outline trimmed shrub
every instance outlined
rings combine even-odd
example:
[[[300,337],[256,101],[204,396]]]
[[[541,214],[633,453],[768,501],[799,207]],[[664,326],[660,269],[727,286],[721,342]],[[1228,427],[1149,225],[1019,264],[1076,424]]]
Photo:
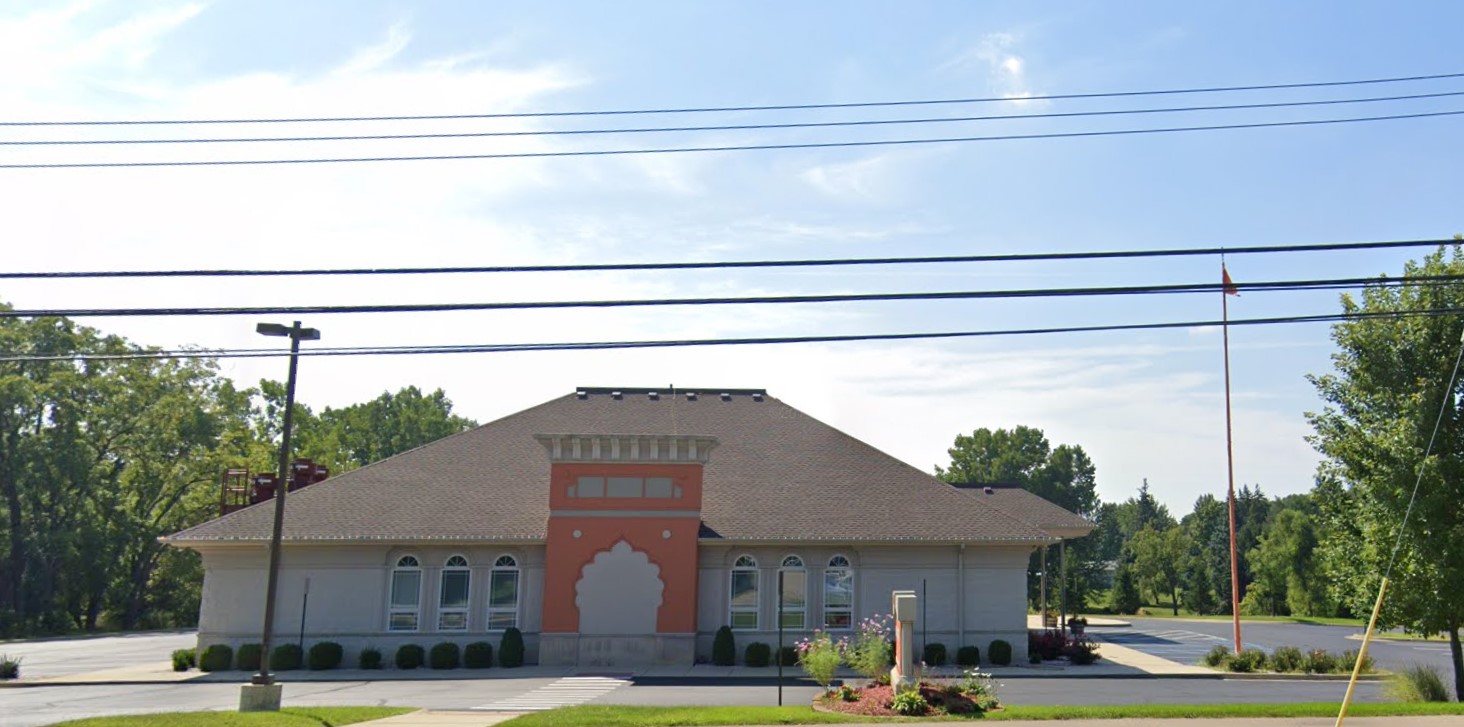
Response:
[[[1304,670],[1306,661],[1305,657],[1299,649],[1294,647],[1281,647],[1274,650],[1272,657],[1272,668],[1278,672],[1300,672]]]
[[[241,644],[236,654],[236,670],[256,671],[260,668],[261,662],[261,657],[262,647],[259,643]]]
[[[459,646],[455,643],[449,642],[443,642],[433,646],[429,655],[429,665],[433,670],[454,669],[459,667],[461,654]]]
[[[1320,649],[1315,649],[1308,653],[1305,669],[1307,673],[1320,674],[1327,674],[1337,672],[1337,666],[1334,657],[1324,650]]]
[[[1450,698],[1442,675],[1438,669],[1430,665],[1412,664],[1392,675],[1384,689],[1384,694],[1395,701],[1408,702],[1449,702]]]
[[[1002,666],[1006,666],[1011,664],[1012,656],[1012,646],[1007,640],[997,639],[990,644],[987,654],[991,664]]]
[[[1227,665],[1228,671],[1239,673],[1248,673],[1265,671],[1267,667],[1267,658],[1265,653],[1262,649],[1248,648],[1241,651],[1232,658]]]
[[[794,646],[783,646],[779,652],[779,660],[782,666],[796,666],[798,662],[798,655]]]
[[[283,644],[273,649],[271,654],[269,664],[272,671],[288,671],[301,669],[304,659],[304,651],[298,644]]]
[[[505,668],[515,668],[523,665],[525,656],[525,647],[521,632],[516,628],[508,628],[503,634],[499,649],[499,661],[501,666]]]
[[[0,654],[0,680],[8,680],[17,679],[20,674],[20,667],[23,657],[12,657],[7,654]]]
[[[736,647],[734,634],[729,626],[723,626],[718,629],[715,635],[712,647],[712,664],[720,666],[731,666],[735,664]]]
[[[365,670],[377,670],[382,668],[382,655],[380,651],[374,647],[366,647],[360,653],[358,658],[359,668]]]
[[[1082,638],[1077,638],[1063,648],[1063,653],[1073,665],[1090,665],[1099,659],[1099,648],[1096,642]]]
[[[396,668],[406,670],[420,668],[424,663],[426,654],[424,648],[419,645],[410,644],[400,646],[395,654],[394,661]]]
[[[175,672],[184,672],[196,665],[195,657],[196,653],[195,649],[179,649],[173,651],[171,655],[172,667]]]
[[[230,646],[223,644],[214,644],[205,648],[199,660],[199,666],[202,671],[208,672],[228,670],[234,661],[234,653]]]
[[[468,644],[464,649],[463,656],[463,663],[466,668],[473,669],[489,668],[492,664],[492,656],[493,650],[490,643],[480,641]]]
[[[752,642],[746,649],[744,655],[744,665],[751,667],[767,667],[771,662],[771,648],[768,644],[760,642]]]
[[[980,662],[980,655],[979,648],[975,646],[962,646],[957,650],[956,659],[957,665],[967,667],[978,666]]]
[[[1350,672],[1355,665],[1358,659],[1358,650],[1348,650],[1343,652],[1338,656],[1334,658],[1334,662],[1339,671],[1346,671]],[[1369,655],[1363,657],[1362,663],[1361,674],[1369,674],[1375,672],[1375,663],[1373,658]]]
[[[942,643],[935,642],[926,644],[923,648],[922,659],[926,665],[939,667],[945,665],[947,660],[947,651],[946,646]]]
[[[310,670],[326,670],[338,668],[343,658],[343,648],[339,643],[331,642],[320,642],[313,645],[309,650],[307,658],[307,665]]]
[[[1203,663],[1207,666],[1214,668],[1224,668],[1232,657],[1231,651],[1227,646],[1221,645],[1215,645],[1203,658]]]

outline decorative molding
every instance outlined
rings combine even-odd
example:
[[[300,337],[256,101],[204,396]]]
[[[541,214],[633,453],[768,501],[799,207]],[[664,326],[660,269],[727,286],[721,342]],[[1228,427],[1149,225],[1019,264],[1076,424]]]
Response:
[[[552,463],[573,462],[669,463],[707,463],[711,450],[717,446],[718,440],[714,437],[698,435],[609,435],[574,434],[535,434],[535,439],[543,445]]]

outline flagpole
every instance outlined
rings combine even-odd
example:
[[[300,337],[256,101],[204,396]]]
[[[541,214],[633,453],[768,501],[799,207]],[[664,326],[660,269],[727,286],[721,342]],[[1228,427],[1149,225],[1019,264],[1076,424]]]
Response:
[[[1232,609],[1233,623],[1234,651],[1238,654],[1242,649],[1242,640],[1240,620],[1240,603],[1236,533],[1232,424],[1230,372],[1228,344],[1228,297],[1235,292],[1222,260],[1222,331],[1224,355],[1225,404],[1228,482],[1228,506]]]

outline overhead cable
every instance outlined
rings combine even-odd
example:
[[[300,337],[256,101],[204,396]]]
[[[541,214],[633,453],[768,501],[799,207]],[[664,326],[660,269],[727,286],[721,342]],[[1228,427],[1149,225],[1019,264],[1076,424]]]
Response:
[[[1361,98],[1159,108],[971,116],[838,121],[658,127],[496,131],[474,132],[266,137],[88,139],[0,140],[0,146],[133,145],[246,143],[269,143],[408,140],[555,136],[803,129],[907,125],[1135,115],[1211,111],[1248,110],[1386,102],[1464,96],[1464,90],[1433,93]]]
[[[1438,285],[1456,283],[1464,279],[1464,273],[1391,279],[1372,277],[1233,283],[1195,283],[1162,285],[998,290],[838,294],[683,298],[453,303],[375,304],[275,306],[34,309],[0,310],[0,318],[69,317],[134,317],[391,313],[550,309],[830,303],[938,300],[1015,299],[1170,294],[1213,293],[1228,289],[1260,292],[1349,289],[1353,288]]]
[[[1419,247],[1458,244],[1452,239],[1376,241],[1287,245],[1253,245],[1249,246],[1102,251],[901,257],[728,261],[560,264],[507,266],[394,267],[372,268],[143,270],[0,272],[0,279],[139,278],[168,277],[263,277],[507,273],[677,270],[696,269],[779,268],[885,265],[1048,261],[1290,253]]]
[[[414,355],[602,350],[687,347],[858,342],[862,341],[946,339],[1217,327],[1224,322],[1217,320],[967,331],[698,339],[502,344],[458,344],[440,345],[314,348],[300,349],[298,356],[347,356]],[[289,348],[276,349],[230,349],[140,350],[126,353],[74,354],[13,353],[0,355],[0,363],[101,360],[259,358],[292,356]],[[1244,326],[1333,322],[1380,318],[1432,317],[1464,314],[1464,307],[1287,316],[1228,320],[1228,326]]]
[[[946,105],[1133,97],[1356,86],[1464,78],[1464,72],[1321,82],[1179,88],[1173,89],[1038,95],[860,102],[631,109],[627,110],[603,110],[461,114],[256,118],[210,119],[0,121],[0,126],[105,126],[287,123],[401,121],[608,116],[655,114],[781,111]]]
[[[1094,131],[855,141],[674,147],[632,149],[604,149],[569,151],[514,152],[474,154],[257,159],[106,162],[56,162],[0,164],[0,169],[48,169],[242,166],[425,161],[447,161],[639,155],[866,147],[1120,136],[1189,132],[1294,127],[1419,119],[1464,115],[1464,110],[1442,111],[1328,119]]]

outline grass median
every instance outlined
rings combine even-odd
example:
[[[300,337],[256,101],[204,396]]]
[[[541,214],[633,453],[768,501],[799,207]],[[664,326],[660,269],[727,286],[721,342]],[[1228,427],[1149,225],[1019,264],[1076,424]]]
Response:
[[[1157,705],[1068,706],[1014,706],[981,715],[913,718],[874,718],[817,712],[807,706],[761,707],[674,707],[590,706],[570,707],[524,715],[502,723],[498,727],[689,727],[725,725],[786,725],[947,720],[980,721],[1167,718],[1180,719],[1239,717],[1246,718],[1267,718],[1335,717],[1340,706],[1334,703],[1298,703],[1291,704]],[[1376,716],[1464,715],[1464,703],[1385,703],[1352,705],[1348,715],[1360,717]]]
[[[296,707],[283,709],[278,712],[186,712],[130,715],[90,718],[57,723],[49,727],[336,727],[374,720],[415,711],[411,708],[364,707]]]

